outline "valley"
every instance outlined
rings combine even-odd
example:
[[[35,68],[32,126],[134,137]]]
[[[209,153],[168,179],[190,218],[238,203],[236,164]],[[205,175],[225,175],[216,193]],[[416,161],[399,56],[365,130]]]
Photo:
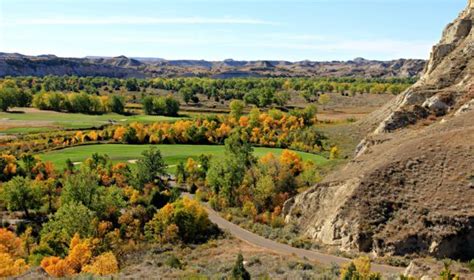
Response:
[[[428,59],[370,60],[366,59],[314,61],[206,59],[169,59],[133,56],[87,56],[25,55],[8,51],[0,52],[0,279],[224,279],[461,280],[474,278],[474,6],[471,1],[444,30]],[[71,34],[94,26],[112,33],[96,39],[96,45],[115,40],[131,43],[132,37],[111,38],[114,31],[142,33],[172,30],[176,33],[194,31],[185,54],[204,53],[200,46],[220,54],[221,48],[242,47],[237,52],[256,54],[264,45],[269,54],[276,50],[293,58],[313,52],[342,55],[372,52],[375,58],[380,52],[405,53],[424,44],[405,25],[397,27],[412,43],[389,40],[335,39],[330,36],[294,35],[268,32],[295,28],[280,17],[262,12],[261,3],[253,3],[263,15],[275,20],[243,18],[167,17],[105,18],[54,18],[16,19],[13,29],[29,26],[54,32],[56,26],[69,26]],[[202,44],[198,38],[217,25],[222,30],[237,30],[242,38]],[[304,20],[306,1],[291,4],[275,3],[276,12],[285,5],[299,10]],[[170,34],[153,40],[157,49],[176,42]],[[354,33],[363,37],[356,29],[366,11],[360,10],[353,17]],[[133,46],[145,51],[150,38],[141,38]],[[261,33],[244,49],[251,29]],[[238,1],[227,4],[238,11],[249,10]],[[131,13],[144,8],[127,3]],[[177,8],[164,1],[160,4],[172,11]],[[366,29],[389,34],[392,29],[372,29]],[[120,14],[116,6],[111,4],[110,12]],[[284,37],[295,42],[271,41]],[[334,34],[338,32],[337,23],[331,22]],[[293,23],[303,28],[299,19],[293,17]],[[393,10],[406,4],[396,3]],[[45,6],[59,8],[46,1]],[[81,49],[89,47],[78,41]]]

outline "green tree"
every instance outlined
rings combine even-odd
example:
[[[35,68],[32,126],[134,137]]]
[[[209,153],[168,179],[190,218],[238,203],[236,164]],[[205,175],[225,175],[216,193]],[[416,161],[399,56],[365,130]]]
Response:
[[[35,185],[31,180],[23,177],[17,176],[5,184],[3,186],[0,193],[0,197],[10,211],[20,210],[24,212],[25,217],[29,218],[29,210],[39,209],[41,205],[41,192],[40,188]]]
[[[250,280],[251,278],[250,274],[245,268],[243,262],[243,257],[241,253],[239,253],[235,264],[232,270],[232,275],[231,279],[236,280]]]
[[[241,116],[243,113],[245,106],[244,102],[243,102],[240,100],[233,100],[229,105],[230,111],[230,115],[238,120]]]
[[[68,249],[70,241],[77,232],[82,238],[91,237],[95,229],[93,221],[96,219],[95,213],[80,203],[76,202],[72,202],[67,204],[62,205],[50,220],[44,224],[40,234],[41,238],[40,244],[44,245],[53,250],[57,256],[64,256]]]
[[[230,137],[225,140],[225,150],[224,157],[211,160],[210,167],[207,173],[206,179],[209,185],[216,194],[220,194],[231,205],[235,205],[236,201],[236,190],[240,185],[244,177],[246,169],[256,162],[253,153],[253,149],[249,143],[241,139],[241,134],[235,131]]]
[[[147,97],[143,98],[142,102],[144,113],[148,115],[152,115],[154,112],[153,97],[149,96],[145,96]]]
[[[143,188],[145,184],[152,183],[158,184],[160,187],[164,187],[164,184],[162,180],[163,176],[167,175],[166,169],[168,165],[165,163],[160,150],[153,147],[142,153],[143,158],[137,161],[137,182],[139,188]]]
[[[179,93],[183,99],[183,100],[187,105],[189,102],[192,98],[194,94],[193,93],[192,89],[187,87],[184,87],[179,90]]]
[[[110,101],[109,107],[110,105],[110,111],[119,114],[123,114],[125,111],[125,101],[123,97],[122,96],[114,95],[113,95],[110,100],[109,103]]]
[[[290,99],[290,94],[286,91],[278,91],[280,92],[276,92],[273,99],[273,103],[274,103],[280,106],[285,106],[288,102]]]
[[[80,203],[90,209],[100,210],[98,206],[101,202],[101,193],[104,187],[99,186],[97,175],[92,172],[82,171],[82,172],[65,177],[64,186],[61,193],[61,204],[66,204],[74,202]]]
[[[1,88],[0,89],[0,110],[3,111],[8,111],[9,108],[16,106],[16,97],[17,91],[15,88],[9,87],[3,87]]]

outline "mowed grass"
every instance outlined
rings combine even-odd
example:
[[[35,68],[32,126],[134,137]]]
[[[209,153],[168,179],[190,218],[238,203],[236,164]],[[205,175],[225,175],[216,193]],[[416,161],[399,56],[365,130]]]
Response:
[[[174,121],[185,118],[189,116],[174,117],[142,115],[133,115],[129,116],[112,113],[100,115],[91,115],[71,113],[61,113],[57,112],[33,110],[34,111],[9,113],[3,112],[0,113],[0,123],[8,127],[1,131],[1,124],[0,127],[0,131],[4,133],[27,133],[33,131],[44,131],[48,129],[76,129],[96,127],[113,122],[121,124],[136,122],[149,123],[161,121]],[[30,129],[33,127],[35,128],[34,130]]]
[[[64,168],[66,160],[69,159],[74,163],[82,162],[94,153],[107,154],[113,162],[126,162],[136,160],[142,157],[142,152],[153,146],[157,148],[161,151],[165,161],[169,166],[169,171],[174,172],[176,166],[180,161],[185,161],[190,157],[196,159],[199,155],[204,154],[220,157],[224,155],[224,146],[212,145],[174,145],[170,144],[154,145],[137,145],[115,144],[99,144],[97,145],[88,145],[69,148],[53,151],[38,156],[44,161],[50,161],[58,168]],[[320,166],[327,165],[330,161],[322,156],[303,152],[296,152],[306,161],[310,160]],[[268,153],[272,153],[276,156],[280,156],[284,149],[255,147],[254,152],[255,156],[260,157]]]

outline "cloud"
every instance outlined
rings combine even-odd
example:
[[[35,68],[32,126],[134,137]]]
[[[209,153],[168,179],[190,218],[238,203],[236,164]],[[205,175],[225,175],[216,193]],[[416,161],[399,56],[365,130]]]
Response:
[[[112,17],[108,18],[103,18],[99,19],[89,18],[48,18],[22,19],[16,20],[12,23],[20,25],[147,25],[170,24],[181,24],[185,25],[198,24],[225,24],[248,25],[277,25],[278,23],[268,21],[260,19],[244,18],[236,18],[228,17],[218,18],[196,17],[179,17],[169,18],[147,17]]]
[[[348,39],[330,39],[322,41],[306,42],[303,43],[299,41],[291,42],[272,41],[266,42],[257,42],[250,44],[243,43],[241,47],[276,49],[283,49],[297,51],[303,51],[331,53],[351,53],[355,54],[390,57],[402,57],[423,58],[427,58],[433,42],[429,41],[410,41],[387,39],[354,40]]]

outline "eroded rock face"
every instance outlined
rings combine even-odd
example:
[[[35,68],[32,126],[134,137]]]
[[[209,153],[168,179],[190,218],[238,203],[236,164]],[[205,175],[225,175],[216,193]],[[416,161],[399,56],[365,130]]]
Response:
[[[371,252],[378,255],[429,255],[441,258],[474,259],[474,178],[474,94],[474,37],[473,33],[474,11],[471,1],[468,6],[452,24],[448,25],[439,44],[434,47],[431,56],[421,80],[372,116],[373,122],[365,120],[365,125],[371,125],[375,129],[358,145],[355,158],[341,170],[328,176],[324,182],[287,202],[284,209],[286,221],[295,223],[304,235],[327,244],[337,245],[344,249]]]

